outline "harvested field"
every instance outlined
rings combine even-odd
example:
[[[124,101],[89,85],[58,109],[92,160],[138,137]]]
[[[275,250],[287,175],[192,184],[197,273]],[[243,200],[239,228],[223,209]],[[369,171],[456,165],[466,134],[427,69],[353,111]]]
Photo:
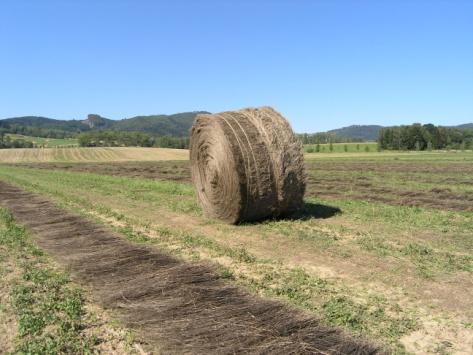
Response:
[[[175,255],[189,262],[213,263],[225,277],[225,283],[244,289],[249,293],[289,304],[321,319],[322,323],[339,327],[352,336],[378,340],[389,353],[439,353],[471,354],[473,347],[473,300],[470,295],[473,284],[473,212],[469,209],[473,186],[470,182],[473,153],[372,153],[364,155],[351,153],[350,157],[327,154],[307,159],[306,170],[309,176],[307,196],[303,211],[289,218],[232,226],[204,217],[194,195],[187,161],[85,163],[37,163],[0,165],[0,180],[48,197],[62,208],[91,218],[114,229],[116,236],[147,247]]]
[[[57,258],[68,267],[77,279],[89,287],[100,303],[115,310],[124,323],[137,331],[152,350],[177,353],[236,353],[240,352],[294,354],[321,354],[332,353],[355,354],[372,354],[376,352],[376,347],[346,337],[338,331],[322,326],[318,320],[300,311],[290,308],[279,302],[265,300],[251,296],[238,288],[229,285],[208,265],[186,263],[150,248],[128,242],[95,224],[59,209],[44,199],[4,183],[0,183],[0,204],[12,211],[16,219],[27,226],[35,236],[39,246]]]
[[[408,206],[459,211],[473,211],[473,161],[439,160],[433,157],[431,161],[426,159],[401,161],[392,159],[386,160],[359,158],[355,160],[340,159],[330,160],[324,159],[310,160],[306,163],[307,181],[306,196],[325,199],[349,199],[363,201],[379,202],[399,206]],[[174,181],[190,183],[190,172],[188,160],[176,161],[105,163],[32,163],[18,165],[31,168],[63,170],[81,172],[88,172],[107,175]]]
[[[186,159],[181,161],[161,161],[139,162],[130,162],[88,163],[24,163],[11,165],[14,166],[37,169],[52,170],[61,170],[75,172],[95,173],[105,175],[127,177],[151,179],[152,180],[163,180],[183,182],[190,184],[191,181],[189,163]]]
[[[433,208],[441,210],[473,211],[473,198],[472,189],[473,163],[467,154],[465,160],[449,159],[448,155],[443,157],[423,157],[419,159],[393,160],[357,159],[356,161],[343,159],[331,160],[309,161],[307,165],[308,177],[308,192],[310,196],[332,199],[350,199],[364,201],[380,202],[393,205]]]
[[[161,148],[145,148],[123,147],[105,147],[103,148],[45,148],[23,149],[4,149],[0,150],[0,162],[5,163],[38,162],[95,162],[126,161],[146,161],[169,160],[184,160],[188,159],[188,150]]]

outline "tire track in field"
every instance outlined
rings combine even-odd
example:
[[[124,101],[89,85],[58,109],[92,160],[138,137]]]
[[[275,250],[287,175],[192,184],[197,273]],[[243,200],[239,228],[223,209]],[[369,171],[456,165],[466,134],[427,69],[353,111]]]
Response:
[[[130,243],[102,227],[58,208],[40,196],[29,193],[0,181],[0,205],[11,210],[18,222],[29,228],[40,246],[66,266],[76,280],[89,287],[95,299],[107,308],[112,308],[125,324],[136,331],[142,340],[152,349],[159,348],[163,353],[222,354],[244,353],[267,354],[375,354],[379,349],[367,343],[347,337],[338,330],[323,326],[314,317],[279,302],[255,297],[221,279],[211,266],[205,264],[187,263],[160,252],[156,249]]]

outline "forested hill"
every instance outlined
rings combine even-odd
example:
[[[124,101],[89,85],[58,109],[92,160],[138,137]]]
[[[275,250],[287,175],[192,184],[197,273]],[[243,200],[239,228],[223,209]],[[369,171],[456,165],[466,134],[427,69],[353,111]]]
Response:
[[[155,136],[188,137],[192,123],[196,115],[200,113],[209,113],[204,111],[197,111],[193,112],[186,112],[169,115],[160,115],[138,116],[117,120],[108,119],[96,114],[89,114],[85,120],[61,120],[35,116],[28,116],[4,119],[0,119],[0,134],[5,133],[19,134],[27,136],[51,138],[59,138],[74,137],[81,133],[87,132],[108,131],[131,132],[143,132]],[[308,134],[302,134],[307,144],[316,142],[312,137],[320,138],[324,141],[342,142],[347,141],[374,141],[378,139],[379,131],[385,127],[378,125],[354,125],[322,133]],[[473,129],[473,122],[456,126],[449,128],[466,129]]]
[[[328,131],[327,133],[332,134],[340,138],[345,138],[355,140],[370,141],[374,141],[378,139],[379,133],[382,128],[389,128],[384,126],[376,125],[354,125],[345,127]],[[451,126],[447,128],[466,129],[473,129],[473,123],[469,123],[467,124],[463,124],[456,126]]]
[[[463,129],[472,129],[473,131],[473,123],[468,123],[470,124],[464,124],[452,127],[452,128]]]
[[[200,113],[208,113],[206,112],[187,112],[170,115],[162,115],[138,116],[118,121],[114,121],[114,125],[110,128],[113,130],[122,131],[140,131],[158,135],[164,135],[180,137],[188,136],[195,116]]]
[[[382,126],[376,125],[353,125],[351,126],[345,127],[328,131],[327,133],[333,134],[339,137],[348,138],[358,140],[368,141],[377,140],[379,132]]]
[[[58,120],[44,117],[34,116],[27,116],[21,117],[9,118],[0,120],[0,127],[10,127],[21,126],[35,128],[63,130],[66,131],[76,131],[84,128],[82,121],[76,120]]]
[[[59,120],[43,117],[31,116],[11,118],[0,120],[0,132],[19,134],[38,137],[61,138],[74,136],[79,133],[104,130],[146,132],[154,135],[184,137],[188,136],[190,128],[194,119],[197,114],[207,112],[201,111],[195,112],[187,112],[170,115],[162,115],[140,116],[118,120],[113,120],[94,114],[89,114],[86,120]]]

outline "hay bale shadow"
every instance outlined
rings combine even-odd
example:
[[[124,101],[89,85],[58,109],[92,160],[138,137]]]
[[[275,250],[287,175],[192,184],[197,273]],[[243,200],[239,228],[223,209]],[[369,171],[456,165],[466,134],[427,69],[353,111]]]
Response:
[[[315,203],[305,202],[302,208],[294,213],[290,215],[281,217],[281,219],[288,220],[308,220],[313,218],[318,219],[326,219],[342,213],[341,209],[337,207]]]
[[[308,202],[304,202],[304,205],[297,211],[289,215],[284,215],[272,218],[269,221],[282,221],[286,220],[293,221],[304,221],[312,219],[325,219],[330,218],[342,213],[341,209],[337,207],[315,203]],[[260,224],[268,221],[267,219],[262,219],[258,221],[245,222],[238,224],[242,226],[255,225]]]

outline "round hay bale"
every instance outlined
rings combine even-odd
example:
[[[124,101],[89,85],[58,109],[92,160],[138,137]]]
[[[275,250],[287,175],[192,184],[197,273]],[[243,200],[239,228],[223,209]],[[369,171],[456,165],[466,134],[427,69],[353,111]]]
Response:
[[[281,115],[270,107],[251,108],[214,114],[201,114],[196,117],[191,131],[190,152],[192,181],[196,189],[198,199],[206,215],[212,218],[217,218],[230,223],[259,220],[265,218],[290,214],[302,206],[305,187],[305,177],[302,144],[295,136],[287,120]]]

